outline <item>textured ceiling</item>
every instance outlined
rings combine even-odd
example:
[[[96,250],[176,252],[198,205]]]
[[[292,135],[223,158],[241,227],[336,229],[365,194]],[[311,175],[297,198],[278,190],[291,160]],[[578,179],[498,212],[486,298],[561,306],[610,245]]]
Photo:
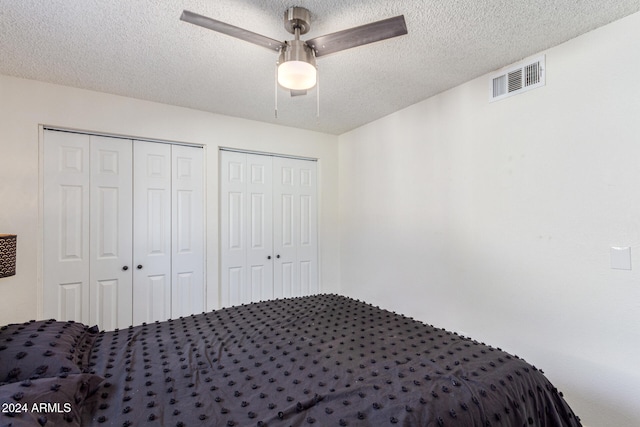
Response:
[[[640,10],[640,0],[459,0],[453,1],[323,0],[163,0],[0,0],[0,74],[44,81],[267,122],[336,134],[340,134],[491,71],[512,63]],[[291,5],[304,6],[312,13],[311,31],[301,38],[306,39],[402,14],[406,17],[408,35],[319,58],[320,98],[320,118],[316,117],[316,89],[307,95],[293,98],[283,89],[278,89],[278,119],[274,114],[274,81],[276,53],[251,44],[180,21],[181,10],[186,9],[280,40],[292,39],[283,26],[283,13]]]

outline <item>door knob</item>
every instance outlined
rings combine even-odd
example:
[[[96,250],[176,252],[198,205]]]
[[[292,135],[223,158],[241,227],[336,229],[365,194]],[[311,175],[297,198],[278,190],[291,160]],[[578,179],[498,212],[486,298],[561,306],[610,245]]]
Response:
[[[123,271],[127,271],[129,267],[127,266],[123,266],[122,269]]]
[[[138,266],[137,264],[137,269],[139,269],[139,270],[143,268],[143,267],[140,263]]]
[[[271,255],[268,255],[267,258],[269,260],[272,258]]]
[[[279,259],[280,257],[279,253],[276,257],[277,258]]]

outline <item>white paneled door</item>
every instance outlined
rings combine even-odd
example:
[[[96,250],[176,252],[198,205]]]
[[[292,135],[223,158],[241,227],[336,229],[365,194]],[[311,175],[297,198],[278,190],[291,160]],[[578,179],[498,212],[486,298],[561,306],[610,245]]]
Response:
[[[46,130],[44,137],[44,201],[44,316],[63,320],[76,320],[109,330],[204,311],[203,163],[202,148]]]
[[[316,162],[278,157],[273,157],[274,181],[273,191],[274,209],[274,251],[276,255],[274,270],[274,293],[276,297],[299,296],[318,293],[317,230],[317,191]]]
[[[171,187],[172,191],[171,238],[172,245],[171,254],[172,260],[171,293],[171,315],[175,317],[184,316],[205,311],[204,274],[204,215],[203,162],[202,149],[192,147],[173,145],[172,150],[172,176]]]
[[[135,246],[133,275],[135,284],[133,298],[135,309],[133,315],[133,323],[138,324],[161,319],[165,320],[171,317],[171,210],[172,206],[171,193],[171,145],[139,141],[134,142],[134,156],[136,163],[134,174],[134,242]]]
[[[223,305],[239,304],[273,298],[272,199],[272,184],[271,157],[243,153],[222,151],[220,175],[221,189],[221,244],[222,248],[221,267],[222,297]]]
[[[86,135],[90,140],[91,162],[88,169],[90,173],[89,210],[88,220],[90,229],[89,240],[90,249],[89,274],[89,325],[97,324],[106,329],[112,329],[128,326],[131,322],[133,281],[131,273],[132,247],[131,241],[132,229],[132,147],[130,141],[118,139]]]
[[[223,305],[232,305],[275,298],[313,294],[318,292],[317,247],[316,162],[312,161],[238,152],[220,151],[221,258],[221,293]]]
[[[49,318],[66,319],[89,322],[89,303],[90,257],[89,253],[90,161],[90,136],[57,132],[46,132],[46,143],[44,147],[43,171],[44,179],[43,195],[44,217],[44,230],[43,265],[44,273],[44,316]]]

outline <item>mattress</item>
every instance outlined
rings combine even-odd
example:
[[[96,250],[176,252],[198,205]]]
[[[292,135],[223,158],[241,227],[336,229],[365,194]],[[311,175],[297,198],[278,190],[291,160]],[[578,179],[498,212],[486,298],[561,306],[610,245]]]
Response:
[[[72,407],[44,413],[34,411],[2,412],[0,425],[28,422],[51,423],[64,419],[65,425],[164,426],[384,426],[581,426],[580,422],[563,397],[540,370],[514,355],[474,340],[344,296],[323,294],[311,296],[260,302],[108,332],[99,332],[84,325],[70,324],[77,330],[69,345],[71,357],[66,359],[68,366],[50,368],[43,374],[28,372],[27,379],[7,376],[0,390],[0,402],[39,402],[32,396],[23,393],[41,380],[68,390],[58,403]],[[7,331],[0,331],[0,344],[6,339]],[[69,378],[75,382],[69,388],[64,385]],[[7,360],[0,349],[0,362]],[[32,385],[20,387],[26,381]]]

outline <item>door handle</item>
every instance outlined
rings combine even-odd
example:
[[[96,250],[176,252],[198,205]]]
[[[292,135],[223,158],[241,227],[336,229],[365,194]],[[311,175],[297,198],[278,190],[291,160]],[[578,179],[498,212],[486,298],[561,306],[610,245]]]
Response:
[[[138,265],[137,266],[138,271],[139,270],[143,268],[144,267],[140,264]]]
[[[129,267],[125,265],[125,266],[122,267],[123,272],[124,271],[127,271]]]

